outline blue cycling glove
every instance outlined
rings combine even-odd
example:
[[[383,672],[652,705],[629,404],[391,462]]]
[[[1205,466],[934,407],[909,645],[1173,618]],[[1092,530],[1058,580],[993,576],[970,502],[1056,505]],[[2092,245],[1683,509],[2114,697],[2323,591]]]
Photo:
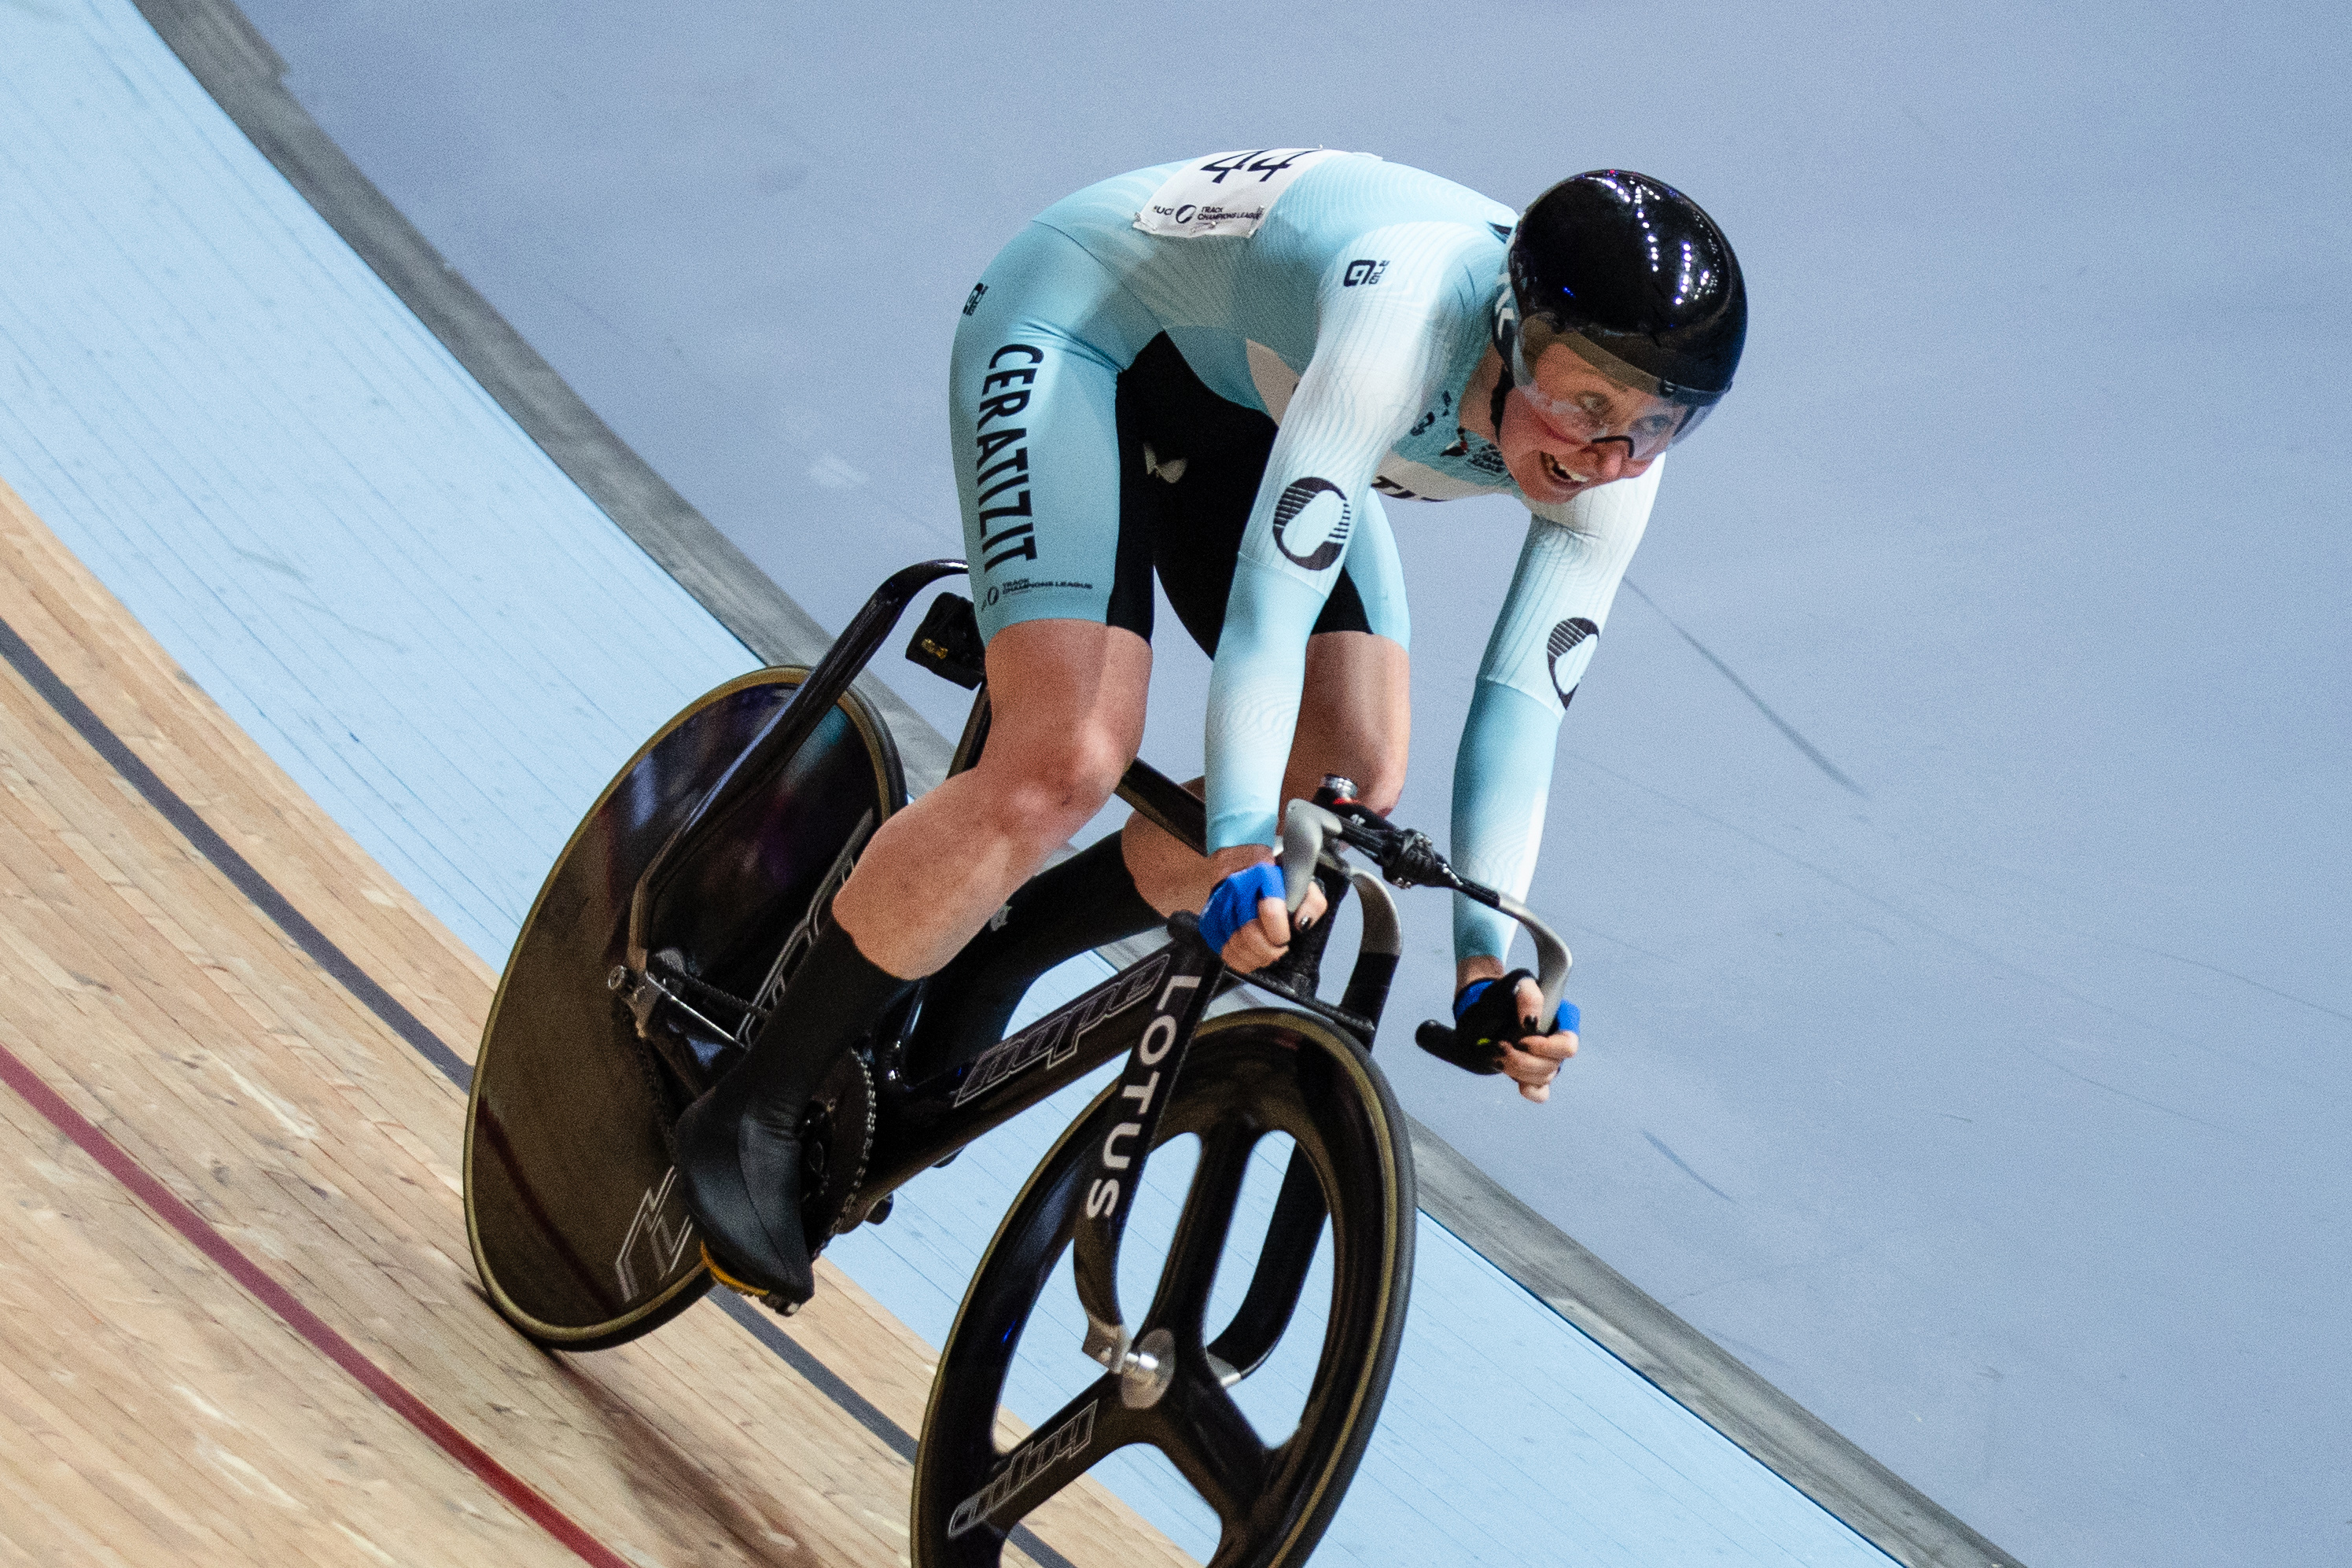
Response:
[[[1523,1037],[1524,1023],[1517,1009],[1515,994],[1518,980],[1532,977],[1528,970],[1515,970],[1499,980],[1475,981],[1459,992],[1453,1006],[1458,1033],[1474,1041],[1514,1042]],[[1536,1032],[1549,1034],[1580,1031],[1580,1011],[1573,1002],[1561,1002],[1552,1027]]]
[[[1285,897],[1284,880],[1278,868],[1273,862],[1259,862],[1226,877],[1214,888],[1199,920],[1202,939],[1219,954],[1240,929],[1256,918],[1261,900],[1270,897],[1279,900]]]

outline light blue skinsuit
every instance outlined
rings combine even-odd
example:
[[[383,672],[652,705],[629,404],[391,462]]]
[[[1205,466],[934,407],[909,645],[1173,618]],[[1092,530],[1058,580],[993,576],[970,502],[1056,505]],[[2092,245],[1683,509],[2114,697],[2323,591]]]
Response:
[[[1358,589],[1371,629],[1410,646],[1404,590],[1381,494],[1419,501],[1518,491],[1492,445],[1458,429],[1458,400],[1490,339],[1511,212],[1461,185],[1368,155],[1272,150],[1162,165],[1103,181],[1051,206],[1000,253],[971,296],[955,342],[950,396],[968,555],[983,632],[1041,617],[1107,620],[1118,541],[1120,468],[1115,407],[1117,376],[1162,331],[1210,390],[1280,425],[1244,540],[1213,664],[1207,729],[1210,847],[1275,842],[1280,785],[1302,688],[1306,639],[1344,569]],[[1481,667],[1455,768],[1451,855],[1465,876],[1523,897],[1538,851],[1559,727],[1646,521],[1664,462],[1646,472],[1532,510],[1531,525]],[[1456,955],[1505,957],[1514,926],[1500,915],[1456,899]]]

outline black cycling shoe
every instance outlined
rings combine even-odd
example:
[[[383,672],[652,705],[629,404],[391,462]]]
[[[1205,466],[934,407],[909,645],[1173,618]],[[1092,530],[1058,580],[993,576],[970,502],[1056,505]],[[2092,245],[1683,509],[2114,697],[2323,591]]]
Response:
[[[720,1281],[790,1312],[813,1295],[812,1249],[801,1217],[803,1115],[814,1089],[912,984],[872,964],[836,925],[827,929],[796,971],[741,1064],[683,1111],[675,1127],[675,1157],[685,1203],[701,1231],[705,1254]]]
[[[780,1306],[797,1307],[814,1292],[810,1249],[800,1215],[800,1104],[761,1103],[739,1088],[744,1076],[739,1070],[688,1107],[676,1124],[676,1157],[685,1204],[701,1229],[705,1256],[720,1281],[749,1295],[776,1298]]]

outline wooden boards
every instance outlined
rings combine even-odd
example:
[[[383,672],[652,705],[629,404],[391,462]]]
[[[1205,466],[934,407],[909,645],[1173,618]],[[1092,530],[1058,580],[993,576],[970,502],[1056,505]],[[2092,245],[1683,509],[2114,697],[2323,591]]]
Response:
[[[610,1551],[633,1563],[903,1563],[908,1466],[892,1447],[708,1303],[636,1345],[573,1359],[539,1352],[482,1301],[467,1257],[458,1182],[461,1093],[302,951],[161,816],[20,675],[0,670],[0,1046],[350,1345]],[[0,1561],[545,1563],[582,1560],[233,1280],[19,1095],[0,1098]],[[488,971],[373,862],[189,681],[4,484],[0,486],[0,619],[158,777],[355,963],[461,1057],[470,1058],[494,981]],[[790,1336],[904,1430],[919,1427],[931,1352],[829,1266],[818,1301],[788,1326]],[[1074,1563],[1185,1560],[1096,1487],[1071,1493],[1033,1522],[1053,1553]]]

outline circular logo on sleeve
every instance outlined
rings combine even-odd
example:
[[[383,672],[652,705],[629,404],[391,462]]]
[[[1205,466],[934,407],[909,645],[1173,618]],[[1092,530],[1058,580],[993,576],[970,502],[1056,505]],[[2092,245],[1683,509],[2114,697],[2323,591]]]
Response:
[[[1322,571],[1337,562],[1344,552],[1352,521],[1343,491],[1327,479],[1310,477],[1298,479],[1287,486],[1277,501],[1272,531],[1276,547],[1286,558],[1309,571]]]
[[[1573,695],[1574,686],[1561,689],[1558,665],[1562,657],[1584,642],[1599,636],[1599,628],[1593,621],[1584,617],[1572,617],[1561,621],[1553,627],[1548,638],[1548,662],[1551,681],[1565,706]]]

